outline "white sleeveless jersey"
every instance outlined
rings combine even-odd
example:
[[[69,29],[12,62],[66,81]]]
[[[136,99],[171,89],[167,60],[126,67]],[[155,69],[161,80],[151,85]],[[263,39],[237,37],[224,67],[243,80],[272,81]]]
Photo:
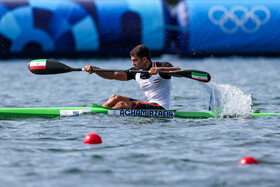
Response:
[[[135,77],[136,80],[138,84],[143,91],[145,96],[145,101],[147,102],[156,103],[160,105],[166,109],[169,109],[170,101],[171,79],[166,79],[162,78],[159,74],[153,75],[148,79],[141,79],[140,76],[141,73],[137,73]],[[156,63],[154,61],[153,63],[153,67],[156,67]]]

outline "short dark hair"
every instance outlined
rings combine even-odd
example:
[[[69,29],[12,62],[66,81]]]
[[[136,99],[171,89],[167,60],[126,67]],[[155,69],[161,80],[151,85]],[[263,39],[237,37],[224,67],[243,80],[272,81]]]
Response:
[[[147,60],[151,60],[151,54],[149,49],[147,49],[149,48],[143,45],[139,45],[137,46],[131,50],[130,55],[130,56],[134,56],[136,55],[141,58],[146,57],[149,59]]]

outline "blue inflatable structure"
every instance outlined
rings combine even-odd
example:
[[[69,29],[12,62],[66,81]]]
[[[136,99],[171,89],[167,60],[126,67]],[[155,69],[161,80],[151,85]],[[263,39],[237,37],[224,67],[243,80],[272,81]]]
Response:
[[[22,0],[16,1],[0,0],[0,42],[1,40],[0,53],[0,57],[23,56],[30,57],[39,56],[37,57],[52,56],[74,57],[87,56],[91,57],[98,56],[129,56],[129,51],[138,44],[143,44],[149,47],[154,55],[163,53],[169,48],[171,40],[172,33],[165,29],[165,25],[170,24],[172,20],[169,8],[165,2],[161,0],[155,0],[151,1],[145,0],[80,0]]]
[[[280,29],[279,25],[280,21],[280,1],[270,0],[266,1],[260,0],[245,1],[235,0],[228,1],[224,0],[213,0],[209,1],[201,0],[184,0],[179,3],[176,8],[176,18],[178,26],[182,28],[182,30],[178,32],[177,41],[179,54],[185,56],[205,56],[214,55],[218,56],[235,55],[266,55],[264,56],[280,55]]]
[[[173,52],[182,56],[208,56],[249,55],[280,56],[280,31],[279,27],[280,19],[280,1],[272,0],[252,0],[248,1],[234,0],[213,0],[209,1],[203,0],[181,0],[174,9],[174,14],[171,14],[171,10],[164,0],[19,0],[15,1],[5,0],[0,0],[0,58],[21,57],[35,58],[56,57],[96,57],[129,56],[129,51],[137,45],[144,44],[150,48],[153,56]]]

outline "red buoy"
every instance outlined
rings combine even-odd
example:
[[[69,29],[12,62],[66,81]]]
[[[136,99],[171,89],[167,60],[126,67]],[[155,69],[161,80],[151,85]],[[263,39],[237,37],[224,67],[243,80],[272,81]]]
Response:
[[[87,136],[85,136],[84,140],[84,144],[100,144],[102,143],[102,139],[101,138],[98,134],[92,133],[88,134]]]
[[[248,156],[247,157],[243,157],[239,162],[239,165],[254,164],[259,164],[259,163],[254,157]]]

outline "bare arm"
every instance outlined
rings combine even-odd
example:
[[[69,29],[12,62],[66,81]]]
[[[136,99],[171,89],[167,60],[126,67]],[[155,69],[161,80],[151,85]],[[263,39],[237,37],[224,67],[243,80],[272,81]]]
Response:
[[[150,70],[150,74],[152,75],[157,74],[158,71],[173,71],[182,70],[178,67],[152,67]]]
[[[96,74],[103,78],[108,79],[113,79],[123,81],[127,81],[127,74],[124,72],[96,72]],[[84,67],[84,70],[90,74],[94,73],[90,70],[92,69],[101,69],[99,68],[94,66],[88,65]]]

